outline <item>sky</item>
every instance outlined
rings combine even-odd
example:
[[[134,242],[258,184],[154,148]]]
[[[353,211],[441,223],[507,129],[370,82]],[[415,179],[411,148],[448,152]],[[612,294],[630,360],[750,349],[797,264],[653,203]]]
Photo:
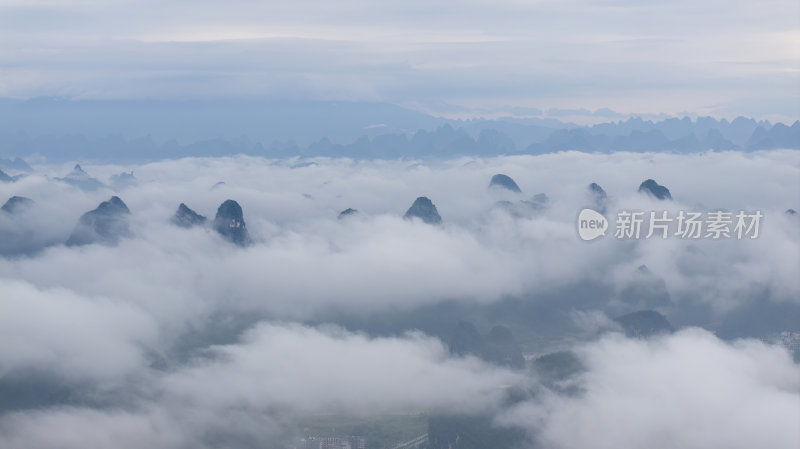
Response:
[[[733,117],[739,115],[790,122],[800,117],[800,4],[792,0],[771,0],[759,2],[699,1],[534,1],[502,0],[373,2],[355,1],[211,1],[93,0],[35,1],[0,0],[0,97],[23,98],[54,96],[69,98],[269,98],[389,102],[445,116],[489,116],[537,108],[552,116],[570,115],[609,118],[608,108],[620,115],[658,113]]]

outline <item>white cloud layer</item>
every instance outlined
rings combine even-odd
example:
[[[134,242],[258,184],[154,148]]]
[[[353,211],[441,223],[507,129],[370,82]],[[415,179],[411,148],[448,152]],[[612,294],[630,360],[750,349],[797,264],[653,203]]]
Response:
[[[800,444],[800,409],[796,406],[800,400],[800,368],[783,350],[754,341],[739,341],[732,344],[724,343],[708,332],[697,329],[688,329],[669,337],[648,341],[626,339],[615,333],[583,348],[580,353],[588,367],[580,382],[584,392],[578,397],[567,398],[551,395],[541,401],[522,404],[501,418],[505,423],[515,423],[532,430],[543,447],[562,448],[696,448],[748,448],[760,446],[790,449]]]
[[[690,155],[557,153],[549,155],[437,161],[359,161],[319,158],[316,165],[290,169],[294,162],[245,157],[167,161],[131,167],[84,165],[88,172],[102,180],[132,168],[139,184],[117,192],[130,207],[133,236],[115,245],[62,246],[81,214],[116,192],[106,189],[88,193],[52,180],[72,167],[37,165],[35,175],[0,186],[0,199],[19,194],[36,200],[34,207],[17,215],[0,214],[0,227],[45,248],[29,255],[0,258],[0,387],[37,382],[78,396],[34,407],[0,406],[0,446],[5,448],[152,447],[253,447],[288,437],[295,416],[326,412],[353,414],[499,411],[510,386],[525,388],[537,382],[530,375],[490,366],[474,358],[451,358],[441,340],[414,331],[379,337],[324,324],[342,315],[393,316],[449,300],[460,305],[494,306],[509,298],[535,303],[583,282],[594,288],[585,298],[557,297],[585,337],[615,327],[606,316],[636,310],[624,297],[624,288],[644,275],[636,268],[646,264],[669,295],[657,308],[680,323],[714,325],[740,310],[797,310],[800,293],[800,238],[797,218],[783,212],[800,204],[800,153],[794,150],[751,153],[726,152]],[[502,416],[553,447],[796,447],[798,440],[798,366],[783,349],[751,340],[726,343],[705,330],[691,329],[660,339],[635,342],[614,334],[575,347],[589,369],[580,379],[582,397],[545,396],[540,402],[526,402]],[[576,236],[577,210],[592,203],[586,188],[594,180],[610,195],[609,213],[622,209],[760,209],[765,216],[759,239],[686,242],[676,238],[625,243],[610,236],[588,244]],[[168,221],[181,201],[209,218],[227,197],[239,201],[255,244],[239,249],[207,228],[180,229]],[[546,211],[517,218],[493,205],[500,199],[521,200],[542,192],[551,198]],[[444,219],[442,227],[402,219],[402,214],[419,195],[430,196]],[[646,177],[670,187],[675,202],[657,202],[635,191]],[[524,193],[516,196],[486,189],[493,173],[512,175]],[[350,206],[362,214],[337,221],[338,212]]]
[[[590,155],[578,153],[486,159],[463,159],[425,164],[382,161],[319,160],[320,165],[291,169],[288,164],[257,158],[188,159],[160,162],[137,167],[87,166],[89,172],[103,179],[126,168],[133,169],[140,184],[119,193],[131,210],[135,238],[123,240],[119,247],[51,247],[38,257],[0,260],[0,275],[21,279],[46,288],[66,288],[77,293],[123,300],[169,318],[210,313],[224,296],[227,306],[239,310],[259,310],[277,318],[309,318],[329,306],[361,310],[385,310],[388,306],[406,308],[447,298],[485,302],[573,283],[579,279],[602,280],[623,286],[642,263],[664,279],[676,302],[686,297],[710,303],[724,311],[746,300],[754,288],[769,288],[774,300],[796,302],[800,288],[796,276],[799,256],[796,222],[783,212],[800,204],[797,151],[746,154],[732,152],[694,155]],[[611,199],[609,216],[622,209],[669,210],[674,218],[679,209],[703,211],[720,207],[729,210],[762,210],[765,215],[758,240],[684,241],[677,238],[625,242],[610,237],[588,244],[577,239],[575,222],[579,208],[592,204],[585,187],[593,180],[605,188]],[[30,233],[65,242],[79,216],[113,194],[108,190],[86,193],[35,175],[14,184],[0,185],[0,196],[23,195],[37,200],[37,208],[19,218],[0,216],[0,226],[25,227]],[[227,198],[236,199],[244,209],[245,219],[256,244],[244,250],[226,244],[209,229],[182,230],[168,222],[180,202],[212,218],[218,205]],[[516,219],[492,205],[503,196],[485,189],[493,173],[508,173],[523,187],[522,200],[544,191],[551,198],[548,211],[529,219]],[[428,195],[438,207],[446,225],[438,228],[400,219],[416,196]],[[671,189],[675,202],[658,202],[636,192],[639,182],[651,177]],[[335,216],[349,206],[360,210],[363,214],[341,222]],[[52,176],[64,174],[68,167],[40,167]],[[709,174],[723,169],[726,179],[712,178]],[[219,180],[226,180],[225,186],[209,189]]]

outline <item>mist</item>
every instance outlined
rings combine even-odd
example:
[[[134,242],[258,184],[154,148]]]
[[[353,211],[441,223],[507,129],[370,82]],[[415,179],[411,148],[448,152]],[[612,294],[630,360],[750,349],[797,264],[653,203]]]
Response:
[[[33,164],[33,173],[0,187],[0,197],[25,196],[35,202],[19,212],[0,214],[5,254],[0,260],[0,393],[0,445],[11,448],[86,447],[284,447],[301,436],[308,416],[437,415],[490,416],[493,428],[523,431],[523,445],[534,447],[749,447],[766,442],[772,447],[795,447],[800,439],[797,428],[800,368],[777,334],[800,331],[800,251],[797,216],[785,212],[800,205],[800,154],[792,150],[750,152],[708,152],[694,155],[563,152],[545,155],[425,160],[270,159],[247,156],[181,159],[134,165],[81,165],[104,185],[91,191],[62,181],[74,164]],[[612,233],[591,243],[578,239],[576,220],[579,209],[593,206],[589,183],[598,182],[608,194],[607,215],[611,220],[618,210],[760,210],[765,216],[757,239],[616,239]],[[557,350],[574,352],[583,368],[553,385],[534,370],[494,364],[478,356],[453,354],[450,338],[458,320],[470,320],[486,328],[502,323],[513,331],[530,361]],[[112,243],[65,246],[81,215],[117,194],[130,209],[129,233]],[[229,198],[240,203],[251,244],[236,246],[208,224],[183,229],[171,221],[180,202],[213,221],[218,206]],[[613,318],[642,309],[658,310],[677,332],[644,338],[627,335]],[[442,218],[441,226],[402,216],[420,195],[431,199]],[[636,190],[649,177],[670,188],[673,201],[659,201]],[[487,187],[497,172],[512,176],[522,193]],[[112,175],[132,171],[136,181],[113,187]],[[542,192],[548,201],[522,207]],[[339,217],[347,207],[359,213]]]

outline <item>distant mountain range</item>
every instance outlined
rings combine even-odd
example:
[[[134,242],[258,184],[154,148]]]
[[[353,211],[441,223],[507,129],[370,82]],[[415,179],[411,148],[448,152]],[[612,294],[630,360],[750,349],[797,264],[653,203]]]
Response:
[[[800,149],[800,120],[790,125],[739,117],[731,121],[709,117],[668,119],[657,121],[634,118],[590,126],[580,126],[549,118],[448,120],[384,103],[227,101],[80,101],[49,99],[24,100],[0,100],[0,158],[5,158],[1,168],[10,169],[14,157],[40,155],[53,162],[79,159],[101,162],[137,162],[193,156],[206,157],[242,154],[270,157],[300,157],[406,158],[449,157],[465,155],[490,156],[509,154],[538,154],[560,151],[609,152],[614,151],[691,153],[709,150],[734,150],[749,151],[781,148]],[[15,167],[23,171],[25,167],[14,161]]]

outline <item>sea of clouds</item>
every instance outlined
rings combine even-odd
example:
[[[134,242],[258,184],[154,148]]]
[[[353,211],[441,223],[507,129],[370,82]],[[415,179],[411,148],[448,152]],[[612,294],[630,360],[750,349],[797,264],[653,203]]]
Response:
[[[138,184],[115,191],[110,188],[87,192],[54,180],[70,171],[71,165],[34,164],[34,173],[14,183],[0,184],[0,200],[15,195],[32,198],[37,204],[23,215],[0,215],[0,234],[12,230],[32,246],[28,254],[0,258],[0,386],[28,381],[54,388],[64,398],[31,406],[0,403],[0,446],[6,448],[153,447],[265,447],[292,433],[292,416],[319,413],[413,413],[434,411],[497,412],[497,425],[520,426],[530,431],[531,443],[556,448],[625,447],[797,447],[800,443],[800,367],[784,348],[752,339],[721,340],[712,331],[688,326],[674,334],[645,340],[630,339],[617,332],[601,332],[573,347],[588,369],[575,380],[583,392],[575,398],[553,393],[500,410],[507,387],[536,384],[536,376],[489,365],[475,358],[452,358],[442,340],[411,329],[395,335],[372,335],[339,327],[332,313],[375,314],[408,311],[446,300],[487,306],[508,297],[530,297],[587,280],[620,290],[642,264],[662,278],[673,302],[667,310],[700,307],[710,310],[710,324],[732,311],[758,303],[800,308],[800,220],[784,211],[800,208],[800,151],[714,152],[692,155],[566,152],[548,155],[427,161],[362,161],[320,158],[298,167],[298,161],[243,157],[171,160],[136,166],[82,165],[87,172],[105,182],[114,174],[133,169]],[[620,210],[760,210],[764,215],[759,238],[685,241],[677,238],[624,241],[609,235],[591,243],[579,240],[576,228],[577,211],[592,204],[587,184],[597,181],[609,195],[608,216]],[[130,207],[133,235],[114,246],[63,246],[80,215],[116,194]],[[209,219],[226,198],[240,202],[253,244],[243,249],[225,241],[210,228],[181,229],[169,221],[181,201]],[[401,217],[417,196],[430,197],[444,220],[440,227]],[[519,218],[496,206],[497,200],[525,201],[540,192],[549,196],[547,209]],[[607,327],[607,303],[572,312],[582,326]],[[664,203],[637,192],[638,184],[649,177],[670,188],[674,201]],[[511,175],[524,192],[518,195],[486,188],[495,173]],[[350,206],[362,213],[339,220],[337,214]]]

